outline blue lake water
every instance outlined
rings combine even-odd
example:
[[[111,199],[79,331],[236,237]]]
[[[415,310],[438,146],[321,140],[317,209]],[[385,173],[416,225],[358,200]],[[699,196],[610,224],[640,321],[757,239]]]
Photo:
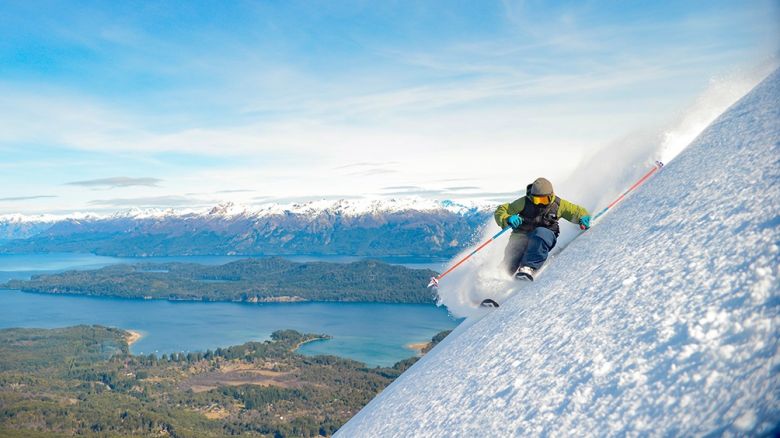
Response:
[[[460,322],[450,317],[444,309],[431,305],[365,303],[224,303],[178,302],[61,295],[34,294],[0,289],[0,328],[15,327],[34,327],[49,328],[83,324],[99,324],[138,331],[144,335],[130,350],[134,353],[168,353],[178,351],[203,351],[251,341],[267,340],[273,331],[290,328],[303,332],[329,334],[334,339],[306,344],[299,351],[305,354],[332,354],[357,360],[372,366],[388,366],[415,353],[406,346],[411,343],[424,342],[440,331],[454,328]],[[207,264],[226,263],[243,257],[201,257],[123,258],[103,257],[86,254],[46,254],[42,255],[0,255],[0,282],[13,278],[26,278],[34,274],[74,269],[93,269],[116,263],[185,261]],[[309,257],[307,261],[336,261],[328,258]],[[438,262],[418,261],[422,268]],[[414,260],[405,260],[407,266],[415,266]],[[345,263],[360,258],[342,258]]]

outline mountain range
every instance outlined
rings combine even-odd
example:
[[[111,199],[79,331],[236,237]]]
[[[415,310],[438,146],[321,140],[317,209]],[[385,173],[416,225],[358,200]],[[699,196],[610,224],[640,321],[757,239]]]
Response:
[[[77,213],[64,216],[34,216],[12,215],[0,216],[0,253],[85,252],[103,255],[122,256],[227,255],[289,254],[383,256],[449,257],[471,244],[492,213],[492,206],[484,204],[463,205],[448,201],[432,201],[417,199],[391,199],[387,200],[354,200],[322,201],[284,205],[272,204],[251,208],[226,202],[204,211],[163,209],[133,209],[109,215]]]

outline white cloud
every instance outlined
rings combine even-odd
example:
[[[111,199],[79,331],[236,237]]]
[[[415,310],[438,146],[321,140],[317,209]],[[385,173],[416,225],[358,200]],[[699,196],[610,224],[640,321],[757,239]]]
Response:
[[[704,88],[709,77],[729,68],[735,61],[752,62],[744,47],[708,37],[731,23],[747,21],[763,8],[748,8],[736,18],[707,12],[691,17],[600,23],[591,4],[546,8],[548,16],[538,16],[534,4],[504,1],[506,27],[422,46],[357,39],[362,51],[351,64],[327,75],[303,61],[272,55],[230,35],[205,33],[225,48],[215,53],[189,48],[181,52],[178,43],[117,23],[103,23],[99,16],[89,19],[101,25],[82,33],[57,23],[54,35],[101,53],[117,49],[117,64],[103,67],[149,72],[156,77],[183,80],[182,71],[191,71],[208,84],[185,82],[142,95],[107,96],[27,81],[5,79],[0,84],[0,146],[37,145],[112,157],[129,157],[158,166],[166,164],[169,153],[184,156],[177,173],[165,176],[166,190],[155,190],[160,202],[183,193],[218,193],[237,200],[251,200],[253,192],[289,198],[317,193],[356,196],[385,193],[388,186],[414,186],[416,191],[433,196],[457,192],[464,196],[513,193],[538,175],[562,181],[592,152],[644,127],[660,125]],[[142,186],[118,193],[117,202],[150,199]],[[155,55],[172,53],[174,63],[149,62],[145,49]],[[686,143],[689,133],[671,130],[667,143]],[[699,35],[683,44],[665,36],[683,32]],[[62,204],[83,205],[85,201],[72,193],[62,197]],[[186,156],[213,163],[207,166],[188,166]],[[440,182],[460,180],[475,193]],[[25,169],[13,163],[0,163],[0,169]],[[369,66],[365,52],[382,62]],[[137,174],[139,169],[129,169],[111,174]],[[131,186],[104,184],[119,189]]]
[[[129,198],[118,198],[95,200],[89,201],[87,205],[98,207],[166,207],[189,206],[200,206],[214,204],[215,200],[202,200],[184,196],[177,196],[157,196]]]
[[[8,197],[0,198],[0,202],[20,201],[24,201],[41,199],[52,198],[58,197],[54,195],[32,195],[30,196],[24,196]]]
[[[161,179],[148,177],[133,178],[129,177],[111,177],[105,178],[69,182],[64,184],[68,185],[99,188],[106,188],[129,187],[136,186],[157,187],[158,183],[162,181]]]

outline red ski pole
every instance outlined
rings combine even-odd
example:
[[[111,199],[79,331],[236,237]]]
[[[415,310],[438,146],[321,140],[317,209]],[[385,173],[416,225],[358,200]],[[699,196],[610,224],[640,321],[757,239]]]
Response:
[[[438,283],[442,278],[455,269],[464,262],[479,251],[492,242],[502,234],[511,228],[511,226],[507,226],[488,240],[483,243],[473,251],[464,257],[451,267],[443,273],[436,277],[432,277],[427,287],[438,287]]]
[[[663,167],[663,163],[660,161],[656,161],[654,167],[647,173],[635,183],[626,191],[606,207],[595,215],[592,219],[592,222],[594,222],[609,209],[611,208],[619,202],[629,193],[646,181],[652,174],[659,170]]]

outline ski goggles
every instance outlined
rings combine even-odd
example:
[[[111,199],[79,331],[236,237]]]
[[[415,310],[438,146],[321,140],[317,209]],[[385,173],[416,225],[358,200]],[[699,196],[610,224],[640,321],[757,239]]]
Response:
[[[536,196],[538,195],[529,195],[529,197],[532,203],[536,205],[548,205],[551,201],[552,196],[550,195]]]

